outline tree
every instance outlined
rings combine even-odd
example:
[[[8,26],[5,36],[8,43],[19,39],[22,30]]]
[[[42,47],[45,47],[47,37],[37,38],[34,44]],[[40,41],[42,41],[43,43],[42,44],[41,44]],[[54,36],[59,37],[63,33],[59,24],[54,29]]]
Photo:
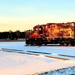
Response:
[[[14,32],[15,34],[16,41],[19,37],[20,39],[21,32],[18,30]]]

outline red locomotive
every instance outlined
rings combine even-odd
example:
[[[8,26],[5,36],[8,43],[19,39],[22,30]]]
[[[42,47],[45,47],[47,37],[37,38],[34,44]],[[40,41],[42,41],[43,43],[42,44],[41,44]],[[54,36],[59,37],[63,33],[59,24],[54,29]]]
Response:
[[[75,22],[69,22],[67,23],[49,23],[42,25],[36,25],[35,28],[34,26],[32,31],[31,29],[29,36],[26,40],[26,45],[41,45],[54,44],[58,44],[64,46],[75,46]]]

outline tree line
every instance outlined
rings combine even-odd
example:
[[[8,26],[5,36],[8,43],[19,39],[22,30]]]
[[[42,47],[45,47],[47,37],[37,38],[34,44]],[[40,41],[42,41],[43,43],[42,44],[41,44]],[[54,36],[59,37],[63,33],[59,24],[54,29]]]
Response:
[[[0,32],[0,41],[1,39],[8,40],[13,40],[22,39],[26,39],[28,37],[30,30],[29,30],[22,32],[19,30],[18,30],[14,32],[10,30],[11,31],[4,32]]]

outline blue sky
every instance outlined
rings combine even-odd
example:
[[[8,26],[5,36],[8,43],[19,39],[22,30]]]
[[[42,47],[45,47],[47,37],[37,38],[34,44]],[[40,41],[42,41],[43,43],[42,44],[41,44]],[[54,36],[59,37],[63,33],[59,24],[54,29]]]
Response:
[[[66,22],[71,21],[69,22],[75,21],[75,0],[0,0],[0,31],[7,31],[11,30],[14,31],[19,30],[23,31],[25,30],[32,29],[32,27],[38,24],[43,24],[51,22]]]

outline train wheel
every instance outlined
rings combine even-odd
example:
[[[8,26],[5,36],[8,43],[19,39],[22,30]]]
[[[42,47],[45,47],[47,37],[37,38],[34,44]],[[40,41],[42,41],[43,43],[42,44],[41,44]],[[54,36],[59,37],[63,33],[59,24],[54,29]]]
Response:
[[[59,44],[61,45],[59,46],[67,46],[67,42],[65,40],[61,40]]]
[[[70,46],[74,46],[74,39],[68,39],[67,43],[69,47]]]
[[[38,41],[38,45],[41,46],[42,44],[42,40],[40,38]]]
[[[59,46],[63,46],[63,41],[60,40],[59,44],[61,45]]]
[[[29,40],[26,40],[26,44],[28,47],[29,43]]]
[[[71,41],[69,39],[67,42],[67,46],[71,46]]]
[[[45,43],[44,45],[46,46],[48,44]]]
[[[32,47],[34,45],[34,41],[35,40],[31,39],[30,44]]]

